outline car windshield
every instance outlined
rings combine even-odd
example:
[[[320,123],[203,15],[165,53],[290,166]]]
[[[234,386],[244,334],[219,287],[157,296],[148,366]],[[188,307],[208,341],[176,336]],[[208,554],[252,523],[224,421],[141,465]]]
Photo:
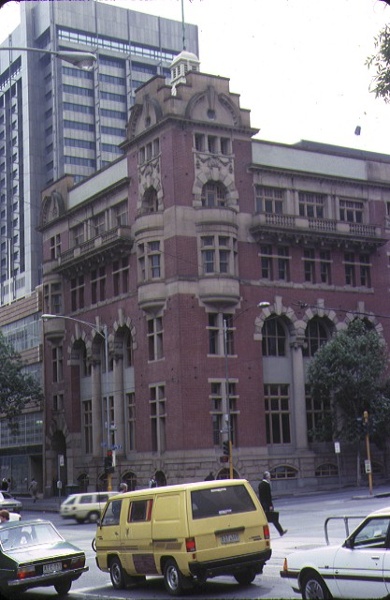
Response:
[[[9,527],[0,527],[0,542],[3,550],[22,549],[33,546],[45,544],[53,544],[63,541],[62,537],[53,526],[51,523],[46,522],[44,523],[22,524]]]

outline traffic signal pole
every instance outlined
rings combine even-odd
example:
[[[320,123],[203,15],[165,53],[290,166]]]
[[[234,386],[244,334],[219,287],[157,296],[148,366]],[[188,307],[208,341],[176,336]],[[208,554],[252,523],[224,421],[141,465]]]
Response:
[[[366,453],[367,459],[366,465],[367,463],[366,471],[368,476],[369,490],[371,496],[373,492],[373,482],[371,462],[370,442],[369,435],[369,421],[368,412],[364,410],[363,417],[363,424],[365,432]]]

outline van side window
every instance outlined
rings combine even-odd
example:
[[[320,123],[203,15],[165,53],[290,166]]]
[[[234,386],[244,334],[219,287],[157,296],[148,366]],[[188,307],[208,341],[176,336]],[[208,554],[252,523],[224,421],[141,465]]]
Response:
[[[151,517],[151,511],[153,500],[142,500],[140,501],[133,501],[130,506],[129,513],[129,522],[137,522],[150,521]]]
[[[80,504],[89,504],[93,502],[93,496],[91,495],[83,495],[80,499]]]
[[[114,525],[118,525],[119,523],[120,515],[122,500],[114,500],[107,505],[102,519],[101,526]]]

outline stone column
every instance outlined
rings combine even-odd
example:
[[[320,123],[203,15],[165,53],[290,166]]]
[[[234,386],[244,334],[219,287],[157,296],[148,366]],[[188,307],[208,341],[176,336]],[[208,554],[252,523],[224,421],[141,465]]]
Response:
[[[113,387],[114,391],[114,410],[116,431],[115,434],[115,444],[120,447],[117,452],[117,454],[125,454],[125,415],[123,395],[124,384],[123,375],[123,355],[116,355],[113,366],[113,379],[114,383]]]
[[[91,369],[92,410],[92,420],[93,442],[93,456],[101,458],[103,456],[102,441],[102,435],[104,424],[102,421],[102,404],[101,371],[101,362],[93,361]]]
[[[304,449],[308,448],[307,431],[306,404],[305,395],[305,381],[304,366],[302,350],[303,339],[302,342],[295,341],[291,346],[292,364],[293,389],[292,398],[294,414],[293,414],[295,425],[295,441],[297,449]]]

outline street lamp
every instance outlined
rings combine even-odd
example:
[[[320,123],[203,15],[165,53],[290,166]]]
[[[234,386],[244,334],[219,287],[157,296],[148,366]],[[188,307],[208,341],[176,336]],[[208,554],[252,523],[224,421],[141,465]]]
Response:
[[[57,51],[48,50],[30,47],[18,47],[14,46],[6,47],[0,46],[0,51],[17,51],[34,52],[52,55],[75,66],[80,69],[89,71],[93,69],[94,62],[98,59],[95,54],[85,51],[65,51],[61,50]]]
[[[108,355],[108,330],[106,324],[100,325],[69,316],[49,314],[42,314],[42,320],[59,319],[64,319],[88,326],[104,339],[105,357],[106,384],[105,388],[106,396],[106,417],[107,439],[107,454],[111,449],[111,436],[110,409],[109,393],[108,378],[109,364]],[[107,471],[107,490],[112,492],[112,477],[111,472]]]
[[[225,383],[226,411],[225,413],[226,429],[223,428],[222,433],[227,433],[227,441],[223,441],[222,446],[224,455],[228,456],[229,466],[229,479],[233,479],[233,465],[232,442],[231,415],[230,403],[229,380],[228,355],[228,328],[227,319],[223,319],[224,354],[225,358]],[[256,305],[247,307],[235,315],[232,320],[233,323],[244,313],[253,308],[266,308],[270,306],[270,303],[266,301],[261,301]]]

